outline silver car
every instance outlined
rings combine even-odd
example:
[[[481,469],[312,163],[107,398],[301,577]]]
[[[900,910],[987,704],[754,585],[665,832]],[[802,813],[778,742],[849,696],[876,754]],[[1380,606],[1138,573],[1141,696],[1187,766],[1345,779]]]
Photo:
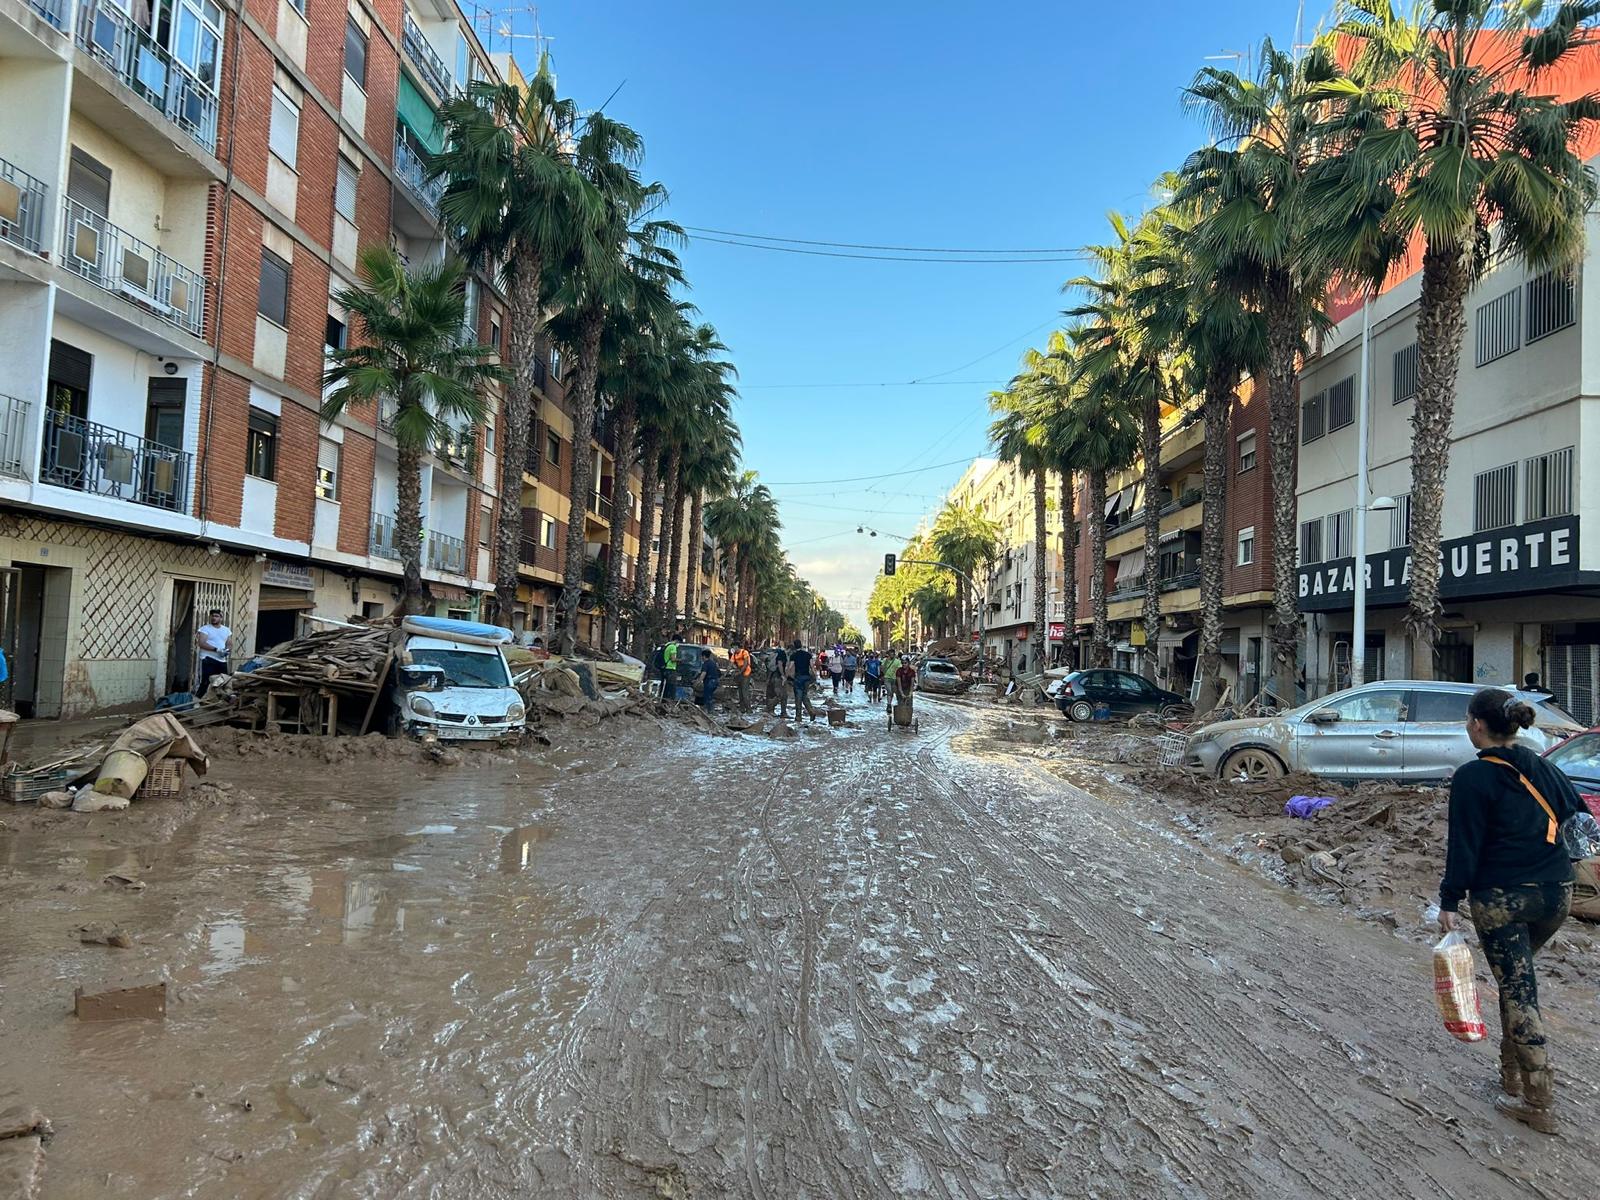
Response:
[[[1343,691],[1273,717],[1222,721],[1204,727],[1189,737],[1183,765],[1218,777],[1256,781],[1276,779],[1290,770],[1343,779],[1437,780],[1446,778],[1476,753],[1465,731],[1467,703],[1481,685],[1430,681],[1384,680]],[[1536,722],[1520,739],[1539,754],[1582,728],[1546,695],[1507,688],[1535,708]]]

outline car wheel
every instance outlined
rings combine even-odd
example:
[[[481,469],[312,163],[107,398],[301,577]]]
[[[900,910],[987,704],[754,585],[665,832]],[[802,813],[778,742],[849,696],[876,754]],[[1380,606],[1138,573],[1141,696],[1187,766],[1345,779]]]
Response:
[[[1080,699],[1072,702],[1066,709],[1067,713],[1074,721],[1083,722],[1092,721],[1094,714],[1094,707],[1089,701]]]
[[[1223,779],[1250,782],[1268,782],[1282,777],[1285,772],[1283,765],[1272,753],[1263,749],[1251,747],[1233,751],[1224,761],[1221,773]]]

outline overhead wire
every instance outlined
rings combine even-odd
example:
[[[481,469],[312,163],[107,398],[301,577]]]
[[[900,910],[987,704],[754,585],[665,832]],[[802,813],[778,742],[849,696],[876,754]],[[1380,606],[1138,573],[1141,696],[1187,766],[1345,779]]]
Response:
[[[964,248],[903,246],[893,245],[796,238],[684,225],[685,230],[731,237],[811,246],[919,253],[960,254],[1071,254],[1077,256],[1086,255],[1083,247],[973,249]]]
[[[794,486],[813,483],[826,484],[868,481],[881,478],[913,474],[967,462],[965,458],[909,470],[880,473],[869,475],[822,480],[788,481],[761,481],[769,487],[778,486]]]
[[[920,255],[871,254],[806,248],[744,241],[698,234],[693,240],[790,254],[871,261],[973,265],[1034,263],[1041,264],[1079,262],[1085,261],[1084,256],[1022,257],[955,258]]]

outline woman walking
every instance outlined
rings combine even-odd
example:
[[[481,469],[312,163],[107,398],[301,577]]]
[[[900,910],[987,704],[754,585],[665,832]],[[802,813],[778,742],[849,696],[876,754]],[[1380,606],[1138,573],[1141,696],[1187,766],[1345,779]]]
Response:
[[[1534,723],[1533,707],[1501,688],[1484,688],[1469,701],[1466,728],[1479,756],[1456,771],[1451,783],[1447,859],[1440,891],[1440,926],[1447,932],[1457,928],[1459,905],[1470,896],[1470,917],[1498,986],[1502,1034],[1500,1057],[1502,1095],[1495,1100],[1499,1111],[1544,1133],[1556,1133],[1553,1088],[1533,958],[1566,920],[1571,905],[1573,869],[1558,828],[1570,816],[1585,809],[1567,777],[1517,741],[1518,732]]]

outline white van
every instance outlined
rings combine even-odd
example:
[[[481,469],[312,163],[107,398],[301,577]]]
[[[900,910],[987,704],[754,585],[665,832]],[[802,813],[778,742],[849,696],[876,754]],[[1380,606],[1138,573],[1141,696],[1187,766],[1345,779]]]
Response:
[[[395,731],[417,735],[430,734],[442,740],[490,740],[520,736],[525,726],[526,711],[522,696],[514,686],[502,646],[482,636],[464,632],[451,637],[441,621],[431,621],[428,633],[413,632],[409,624],[405,628],[404,653],[396,664],[393,690]]]

